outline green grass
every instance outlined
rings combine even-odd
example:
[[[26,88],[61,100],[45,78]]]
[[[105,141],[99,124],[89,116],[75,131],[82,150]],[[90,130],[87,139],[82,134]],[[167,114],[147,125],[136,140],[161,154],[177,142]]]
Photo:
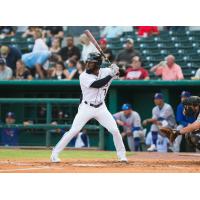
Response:
[[[49,158],[51,154],[51,150],[34,150],[8,149],[0,149],[0,159],[21,159],[19,158],[28,159],[38,159],[36,158],[45,159],[49,159]],[[81,159],[79,158],[94,159],[102,158],[109,159],[115,159],[116,157],[116,152],[114,151],[96,151],[78,150],[66,150],[68,151],[63,151],[61,154],[61,158],[72,158]],[[127,155],[132,155],[133,153],[128,152]]]

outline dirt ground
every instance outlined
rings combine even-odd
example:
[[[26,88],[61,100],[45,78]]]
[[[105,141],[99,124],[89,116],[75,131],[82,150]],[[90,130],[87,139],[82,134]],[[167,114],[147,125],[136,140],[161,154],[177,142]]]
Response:
[[[111,159],[67,159],[63,159],[61,163],[50,163],[49,160],[29,159],[8,160],[4,159],[0,159],[0,173],[62,173],[66,172],[75,173],[81,173],[79,172],[88,173],[99,173],[103,172],[106,173],[110,173],[117,172],[115,173],[142,172],[144,173],[149,172],[183,172],[181,173],[187,172],[200,173],[200,154],[192,153],[154,153],[140,152],[128,157],[129,160],[129,164],[120,163],[115,160]]]

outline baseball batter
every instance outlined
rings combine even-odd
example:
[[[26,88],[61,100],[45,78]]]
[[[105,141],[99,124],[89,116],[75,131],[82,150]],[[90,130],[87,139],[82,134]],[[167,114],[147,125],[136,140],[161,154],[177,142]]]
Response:
[[[109,87],[112,81],[119,73],[119,68],[114,64],[111,65],[110,68],[100,68],[102,61],[101,55],[98,53],[89,53],[86,64],[86,69],[80,76],[80,83],[82,94],[82,100],[79,106],[77,115],[76,115],[71,128],[68,132],[66,132],[58,143],[55,147],[52,152],[51,159],[52,162],[60,162],[59,154],[66,146],[75,135],[80,132],[80,131],[89,120],[93,118],[95,119],[110,132],[113,136],[114,143],[119,161],[127,162],[126,153],[122,138],[114,118],[108,110],[106,106],[104,101]]]

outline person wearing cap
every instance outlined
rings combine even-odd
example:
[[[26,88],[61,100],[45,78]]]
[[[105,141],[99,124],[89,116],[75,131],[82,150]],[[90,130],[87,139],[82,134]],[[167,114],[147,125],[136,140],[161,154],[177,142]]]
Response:
[[[192,123],[197,119],[194,116],[190,117],[189,117],[185,115],[184,115],[183,111],[184,111],[183,101],[191,96],[190,92],[186,91],[182,91],[180,98],[181,98],[181,101],[177,107],[176,114],[176,119],[178,126],[177,125],[177,130],[183,129],[182,128],[187,126],[187,125]],[[174,152],[178,152],[180,151],[180,147],[182,139],[183,138],[182,135],[179,135],[176,139],[173,145],[173,150]]]
[[[152,139],[151,146],[146,150],[150,151],[154,151],[158,150],[157,147],[158,144],[160,149],[160,146],[163,141],[161,143],[161,140],[157,140],[158,138],[159,131],[159,127],[164,127],[175,128],[176,126],[176,124],[174,112],[171,106],[171,105],[168,104],[164,102],[164,98],[162,93],[156,93],[154,96],[154,102],[155,106],[152,110],[152,118],[146,119],[143,121],[143,125],[146,126],[147,124],[151,124],[150,132]],[[161,139],[163,139],[162,136]],[[163,152],[163,151],[164,150],[160,151]]]
[[[113,54],[111,49],[109,48],[107,48],[107,40],[104,38],[103,38],[99,40],[99,44],[102,50],[110,62],[114,61],[113,60]]]
[[[7,66],[6,65],[6,60],[5,59],[0,57],[0,80],[8,80],[12,79],[13,72],[11,68]]]
[[[143,132],[142,130],[141,121],[140,115],[135,111],[132,108],[131,104],[123,104],[122,107],[122,111],[119,112],[114,114],[113,116],[119,126],[121,126],[123,129],[122,137],[125,138],[123,137],[127,136],[127,141],[130,151],[137,151],[141,150],[141,143],[140,138]]]
[[[17,128],[5,128],[1,129],[1,142],[3,146],[18,146],[19,133],[19,129]],[[15,114],[13,112],[9,112],[6,114],[5,123],[8,125],[15,124]]]
[[[149,80],[149,75],[147,70],[142,67],[142,62],[140,57],[138,56],[134,56],[132,59],[132,61],[131,66],[127,68],[126,72],[125,79],[130,80]]]
[[[172,55],[168,55],[165,59],[165,61],[162,61],[157,65],[151,68],[150,71],[155,73],[156,76],[161,76],[162,78],[162,80],[180,80],[184,79],[184,78],[181,67],[175,63],[175,57]]]
[[[2,47],[1,45],[0,52],[0,57],[5,58],[6,62],[6,65],[12,69],[14,72],[16,68],[16,62],[21,59],[21,52],[18,48],[10,46],[7,46],[3,45]]]
[[[140,53],[136,50],[134,48],[134,40],[132,38],[128,38],[126,41],[125,46],[125,48],[118,53],[115,59],[115,61],[116,61],[118,65],[126,65],[131,64],[132,60],[132,58],[135,56],[139,56],[140,58]]]

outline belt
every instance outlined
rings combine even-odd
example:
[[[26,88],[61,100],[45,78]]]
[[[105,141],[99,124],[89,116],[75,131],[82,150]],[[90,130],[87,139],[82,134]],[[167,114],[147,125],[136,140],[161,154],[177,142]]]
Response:
[[[84,103],[89,105],[95,108],[101,107],[100,106],[104,103],[97,104],[97,105],[90,103],[89,103],[86,101],[84,101]]]

